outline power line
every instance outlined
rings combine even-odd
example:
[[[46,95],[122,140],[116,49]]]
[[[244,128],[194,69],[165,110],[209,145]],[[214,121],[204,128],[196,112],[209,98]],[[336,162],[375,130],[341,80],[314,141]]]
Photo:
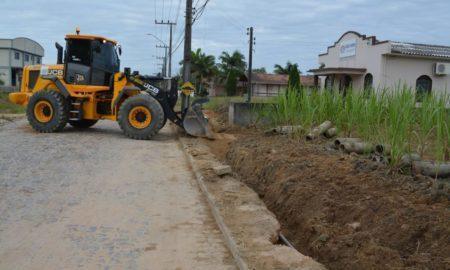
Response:
[[[196,13],[197,13],[193,20],[193,24],[202,16],[207,5],[210,0],[205,0],[204,4],[200,7]]]
[[[183,37],[179,42],[178,44],[172,52],[172,54],[174,54],[184,41],[184,35],[182,35]]]
[[[177,11],[177,13],[175,23],[178,23],[179,15],[180,14],[181,2],[183,1],[179,0]]]
[[[205,9],[207,5],[210,0],[205,0],[205,1],[202,6],[198,9],[197,14],[193,19],[192,24],[193,24],[201,17],[204,12]],[[172,52],[173,55],[178,49],[184,41],[185,38],[183,32],[184,34],[184,29],[182,33],[179,37],[177,42],[177,46],[175,46],[175,48]],[[198,4],[199,0],[197,2]]]
[[[170,0],[170,4],[169,13],[168,19],[170,20],[172,9],[173,0]]]

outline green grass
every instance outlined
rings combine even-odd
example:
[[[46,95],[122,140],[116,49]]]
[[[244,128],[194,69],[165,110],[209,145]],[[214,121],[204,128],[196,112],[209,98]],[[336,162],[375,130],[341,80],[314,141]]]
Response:
[[[397,164],[403,154],[413,151],[417,151],[423,156],[430,157],[440,161],[450,160],[450,112],[446,104],[450,104],[448,94],[438,95],[431,95],[425,98],[418,107],[412,90],[405,87],[393,90],[386,89],[376,94],[368,94],[361,91],[348,91],[345,97],[335,92],[327,91],[313,91],[306,89],[299,91],[288,91],[274,99],[274,106],[265,108],[259,114],[269,120],[272,125],[301,125],[308,129],[327,120],[331,120],[341,132],[342,136],[358,137],[373,143],[382,143],[391,145],[392,149],[391,155],[393,164]]]
[[[14,104],[10,102],[8,97],[8,93],[0,92],[0,113],[5,114],[16,114],[25,113],[25,108],[21,106]]]

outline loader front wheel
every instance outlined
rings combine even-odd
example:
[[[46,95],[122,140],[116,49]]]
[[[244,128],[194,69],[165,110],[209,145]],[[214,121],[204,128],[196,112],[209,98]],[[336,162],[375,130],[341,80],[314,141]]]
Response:
[[[127,98],[121,106],[118,113],[118,122],[125,135],[131,138],[139,140],[147,140],[152,138],[160,129],[164,120],[164,112],[158,101],[151,96],[146,94],[140,94]]]
[[[42,90],[44,91],[39,91],[32,95],[27,106],[27,118],[32,128],[41,133],[49,133],[61,131],[66,125],[68,121],[68,108],[66,100],[59,92],[52,90]]]

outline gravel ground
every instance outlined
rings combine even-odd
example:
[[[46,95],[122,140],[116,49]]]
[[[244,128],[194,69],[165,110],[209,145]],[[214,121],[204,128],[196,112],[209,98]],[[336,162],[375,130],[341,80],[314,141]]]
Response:
[[[67,128],[62,133],[50,134],[39,134],[31,130],[25,119],[0,125],[0,269],[207,269],[235,269],[232,259],[223,242],[222,237],[197,186],[177,140],[167,127],[153,141],[136,141],[125,138],[115,123],[105,121],[86,131]]]

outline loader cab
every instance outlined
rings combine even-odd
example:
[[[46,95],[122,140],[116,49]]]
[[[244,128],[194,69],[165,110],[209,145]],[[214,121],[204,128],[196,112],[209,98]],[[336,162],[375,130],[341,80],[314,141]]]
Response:
[[[101,37],[94,36],[68,35],[66,38],[66,47],[64,61],[65,72],[64,79],[69,84],[103,86],[110,86],[115,73],[120,71],[119,48],[115,42]]]

